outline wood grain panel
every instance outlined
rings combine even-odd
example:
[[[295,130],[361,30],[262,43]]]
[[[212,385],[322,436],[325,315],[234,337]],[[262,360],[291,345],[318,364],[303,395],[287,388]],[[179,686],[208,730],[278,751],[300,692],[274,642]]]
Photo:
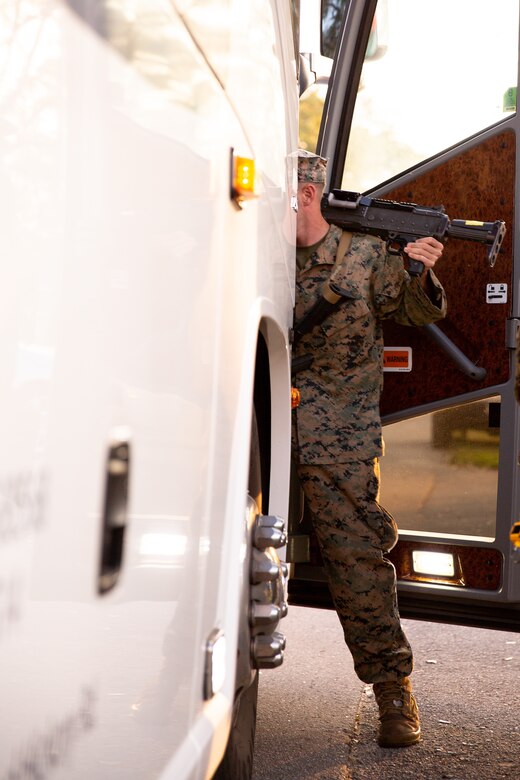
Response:
[[[510,314],[515,177],[515,133],[508,129],[455,156],[412,181],[385,194],[385,198],[431,206],[442,204],[450,219],[505,220],[507,233],[494,269],[488,266],[485,246],[473,242],[450,239],[438,267],[438,275],[446,289],[448,300],[448,317],[438,325],[448,337],[475,363],[486,368],[487,375],[481,383],[464,375],[421,330],[385,323],[385,345],[390,346],[411,346],[413,351],[413,369],[411,373],[385,374],[385,385],[381,406],[383,416],[408,407],[430,403],[442,397],[451,397],[507,381],[509,373],[509,351],[505,345],[506,321]],[[487,283],[505,283],[509,285],[508,304],[486,304],[486,287]]]

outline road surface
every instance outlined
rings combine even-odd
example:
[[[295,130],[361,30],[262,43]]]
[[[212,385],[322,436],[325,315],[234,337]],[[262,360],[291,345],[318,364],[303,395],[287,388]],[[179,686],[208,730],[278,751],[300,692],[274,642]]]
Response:
[[[415,652],[414,686],[422,715],[423,739],[417,746],[396,750],[381,750],[374,741],[377,725],[376,705],[370,688],[357,679],[336,615],[331,611],[292,607],[282,624],[288,643],[284,664],[278,670],[261,672],[255,763],[253,780],[496,780],[520,777],[520,634],[412,621],[402,621]]]

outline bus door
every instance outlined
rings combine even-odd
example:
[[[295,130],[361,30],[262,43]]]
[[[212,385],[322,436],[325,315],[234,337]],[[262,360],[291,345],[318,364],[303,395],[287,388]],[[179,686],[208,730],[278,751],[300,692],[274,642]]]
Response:
[[[436,271],[447,293],[448,316],[434,326],[413,329],[386,322],[384,385],[381,407],[386,453],[382,461],[381,503],[393,514],[400,528],[400,539],[390,556],[397,570],[400,611],[403,616],[518,630],[520,615],[520,550],[510,541],[510,532],[520,513],[519,468],[520,407],[515,397],[516,339],[519,321],[520,244],[517,211],[519,122],[516,106],[518,71],[519,3],[508,0],[490,6],[485,0],[440,0],[430,4],[413,0],[323,0],[320,55],[333,58],[332,71],[301,96],[301,144],[329,158],[327,193],[334,189],[364,194],[370,197],[435,207],[442,205],[450,220],[505,221],[506,233],[497,255],[490,257],[490,245],[450,236]],[[330,601],[308,516],[293,512],[289,553],[294,563],[289,597],[293,604],[326,605]],[[324,115],[318,138],[313,138],[317,112]]]

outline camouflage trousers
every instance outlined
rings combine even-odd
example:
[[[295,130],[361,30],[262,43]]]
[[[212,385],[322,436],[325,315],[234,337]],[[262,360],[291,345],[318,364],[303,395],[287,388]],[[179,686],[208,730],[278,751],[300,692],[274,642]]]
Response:
[[[384,556],[396,543],[398,534],[396,525],[390,514],[379,505],[379,461],[375,459],[367,462],[318,465],[298,465],[298,473],[307,504],[311,511],[327,574],[333,601],[344,632],[345,640],[352,654],[357,675],[366,683],[382,682],[409,675],[412,670],[413,660],[411,648],[402,629],[397,605],[395,568]]]

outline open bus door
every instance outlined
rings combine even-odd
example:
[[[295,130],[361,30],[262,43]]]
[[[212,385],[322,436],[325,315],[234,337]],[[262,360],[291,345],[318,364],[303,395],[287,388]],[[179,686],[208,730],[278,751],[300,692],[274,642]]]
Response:
[[[442,204],[450,219],[505,221],[508,230],[494,266],[490,267],[484,245],[450,238],[436,270],[447,292],[448,314],[433,334],[424,329],[385,324],[385,349],[404,356],[404,361],[387,365],[381,408],[387,454],[382,460],[382,503],[397,519],[401,538],[390,556],[397,570],[401,616],[516,630],[520,627],[520,550],[510,542],[510,530],[519,517],[519,449],[520,409],[515,397],[515,351],[519,317],[520,247],[515,200],[520,172],[518,148],[519,121],[517,111],[519,5],[515,0],[504,0],[490,8],[485,0],[439,0],[430,4],[413,0],[324,0],[322,7],[322,54],[335,57],[327,88],[318,84],[302,98],[302,128],[308,125],[309,106],[325,106],[316,151],[329,159],[327,191],[342,189],[386,199],[431,206]],[[293,510],[288,557],[293,563],[289,591],[291,604],[332,606],[309,517]]]

